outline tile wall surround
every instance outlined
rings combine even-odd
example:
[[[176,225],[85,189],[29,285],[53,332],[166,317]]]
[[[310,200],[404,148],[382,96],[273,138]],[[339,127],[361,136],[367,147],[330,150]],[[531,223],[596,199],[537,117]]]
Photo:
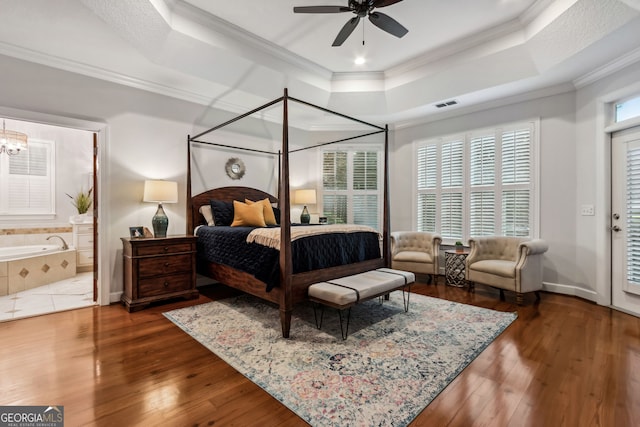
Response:
[[[42,244],[58,244],[61,242],[58,239],[46,240],[50,235],[60,235],[71,247],[73,235],[71,226],[65,227],[49,227],[27,228],[0,228],[0,247],[5,247],[20,246]]]
[[[72,232],[72,226],[65,226],[63,227],[49,227],[27,228],[0,228],[0,235],[6,235],[29,234],[44,234],[57,233]]]

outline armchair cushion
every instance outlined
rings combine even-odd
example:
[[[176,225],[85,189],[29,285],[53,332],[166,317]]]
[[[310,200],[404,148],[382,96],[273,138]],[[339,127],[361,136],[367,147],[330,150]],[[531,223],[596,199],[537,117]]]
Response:
[[[433,259],[432,255],[424,252],[416,251],[412,251],[406,250],[408,251],[402,251],[398,252],[393,258],[394,261],[403,262],[433,263]]]
[[[516,267],[516,263],[511,261],[497,259],[495,260],[486,260],[478,261],[473,264],[473,269],[480,272],[491,274],[503,277],[511,278],[515,278]]]

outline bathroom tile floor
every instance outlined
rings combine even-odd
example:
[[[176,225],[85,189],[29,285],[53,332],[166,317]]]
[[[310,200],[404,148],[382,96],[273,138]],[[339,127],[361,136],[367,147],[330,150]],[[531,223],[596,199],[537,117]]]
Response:
[[[93,294],[92,272],[78,273],[75,277],[13,294],[0,297],[0,322],[66,310],[86,307],[94,305]]]

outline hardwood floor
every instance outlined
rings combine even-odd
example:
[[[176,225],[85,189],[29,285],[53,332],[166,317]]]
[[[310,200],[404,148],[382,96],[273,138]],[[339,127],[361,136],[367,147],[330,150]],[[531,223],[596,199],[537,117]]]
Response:
[[[207,426],[291,426],[306,425],[300,418],[163,317],[162,312],[223,297],[231,293],[229,289],[206,287],[199,299],[154,306],[139,312],[127,313],[121,305],[89,308],[0,323],[0,405],[64,405],[66,425],[131,426],[136,425]],[[532,295],[526,297],[524,307],[515,306],[515,295],[507,293],[506,303],[499,301],[498,292],[478,285],[474,293],[442,285],[442,277],[438,286],[421,284],[412,287],[418,293],[503,311],[517,311],[519,318],[452,382],[413,422],[413,426],[633,426],[640,420],[640,319],[572,297],[543,293],[539,305]]]

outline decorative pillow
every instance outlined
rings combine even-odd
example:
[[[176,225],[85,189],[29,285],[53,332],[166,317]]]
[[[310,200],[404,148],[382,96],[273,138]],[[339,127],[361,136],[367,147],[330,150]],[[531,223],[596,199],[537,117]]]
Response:
[[[211,199],[210,204],[211,208],[215,225],[220,226],[230,226],[233,221],[234,217],[234,207],[232,202],[229,202],[218,200]]]
[[[264,219],[266,225],[278,225],[274,213],[273,208],[268,198],[256,202],[246,199],[244,204],[251,205],[255,203],[259,203],[263,205],[263,209]]]
[[[210,205],[204,205],[199,208],[199,211],[203,216],[208,226],[214,226],[215,224],[211,207]]]
[[[233,201],[234,217],[231,227],[242,226],[266,227],[264,216],[264,209],[262,203],[247,204],[237,201]]]
[[[281,223],[281,212],[279,208],[277,207],[272,206],[272,208],[274,215],[276,223],[276,225]]]

